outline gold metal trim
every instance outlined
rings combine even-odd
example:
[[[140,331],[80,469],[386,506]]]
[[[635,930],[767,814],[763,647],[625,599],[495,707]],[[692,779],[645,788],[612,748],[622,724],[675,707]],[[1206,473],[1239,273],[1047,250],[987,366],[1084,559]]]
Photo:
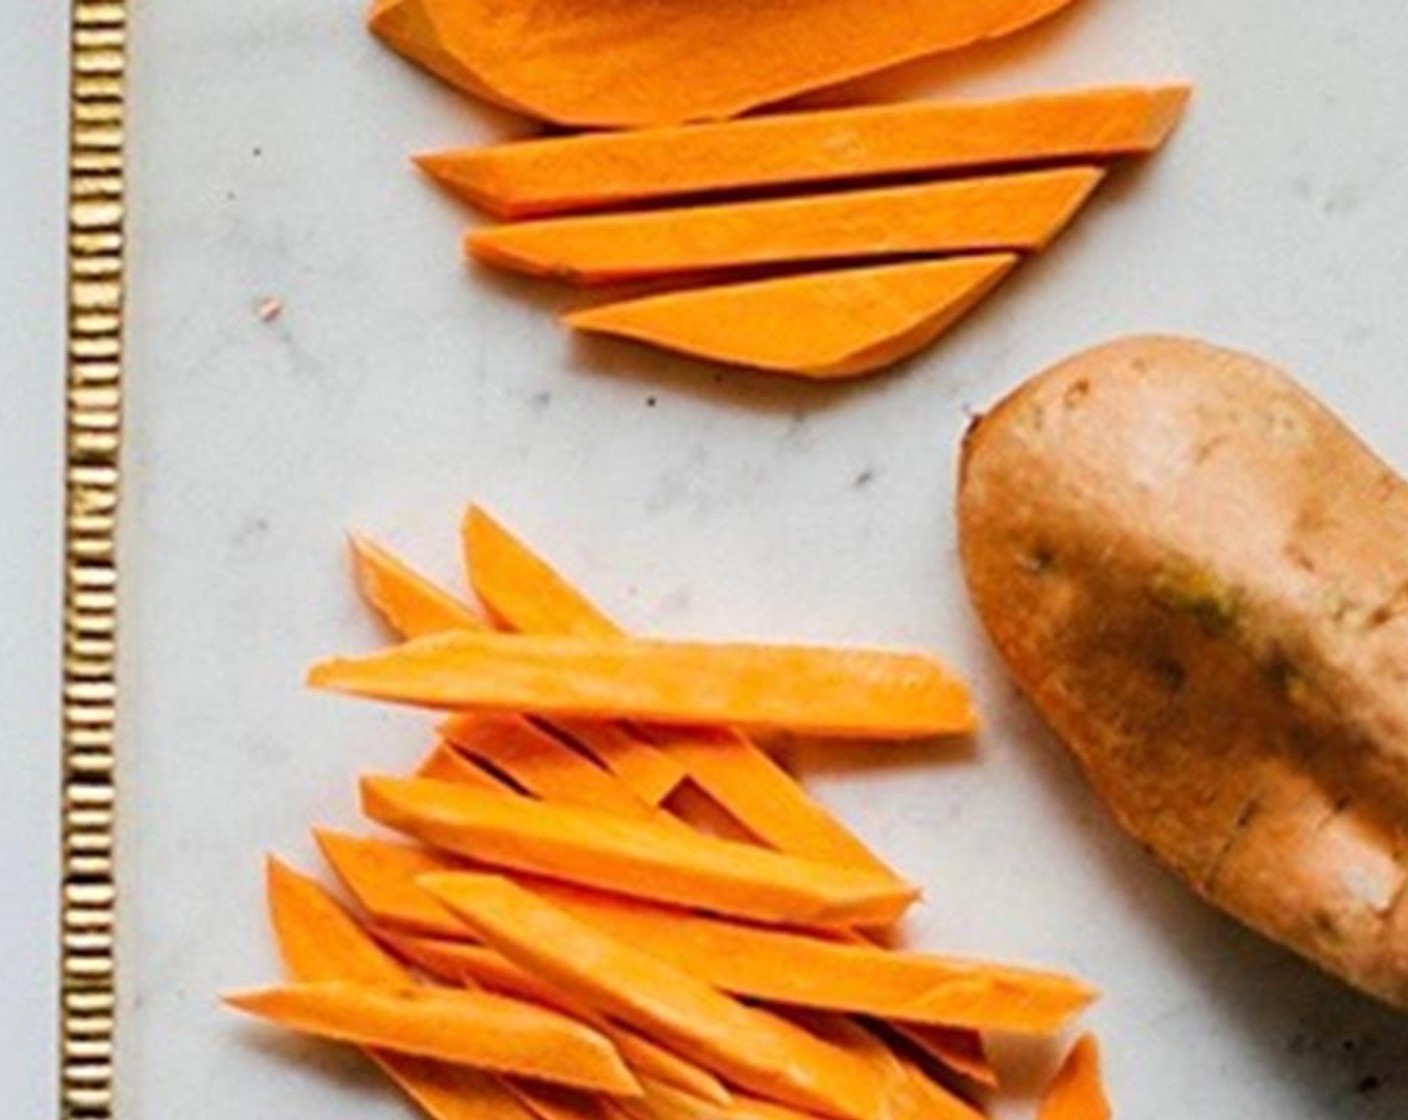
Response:
[[[127,0],[72,0],[67,305],[67,360],[62,745],[63,750],[60,1115],[66,1120],[110,1120],[114,1113],[115,929],[114,813],[116,608],[117,604],[116,531],[120,475],[124,213],[124,88]]]

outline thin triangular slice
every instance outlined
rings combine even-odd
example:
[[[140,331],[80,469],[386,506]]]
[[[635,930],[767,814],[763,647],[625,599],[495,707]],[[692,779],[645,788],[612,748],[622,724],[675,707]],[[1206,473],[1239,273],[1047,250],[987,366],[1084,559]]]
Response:
[[[716,362],[819,380],[838,379],[875,372],[917,352],[953,325],[999,282],[1018,260],[1012,254],[995,254],[874,267],[841,269],[650,296],[571,313],[564,320],[579,331],[610,335]]]
[[[548,804],[512,794],[493,794],[446,783],[367,776],[361,782],[363,809],[372,819],[433,846],[472,857],[475,861],[641,897],[769,923],[826,926],[888,923],[897,919],[917,896],[916,889],[887,875],[800,859],[755,846],[575,806]]]
[[[712,0],[708,3],[681,3],[676,0],[536,0],[508,5],[496,0],[377,0],[370,17],[371,28],[397,50],[447,81],[539,118],[565,125],[623,127],[732,117],[751,108],[920,57],[1007,35],[1069,5],[1069,0],[892,0],[883,18],[875,18],[872,0]]]
[[[1007,250],[1035,251],[1045,246],[1075,214],[1104,174],[1098,167],[1076,167],[1047,171],[790,198],[508,224],[475,230],[465,238],[466,250],[486,264],[577,284],[598,284],[682,274],[705,274],[733,269]]]
[[[508,788],[505,783],[465,756],[448,743],[441,741],[432,748],[414,770],[414,777],[457,783],[494,791]]]
[[[494,875],[471,874],[426,876],[421,882],[510,960],[557,985],[600,1012],[660,1039],[673,1049],[740,1086],[792,1105],[830,1115],[865,1120],[878,1116],[883,1085],[865,1063],[780,1018],[749,1007],[642,952],[593,930],[508,880]]]
[[[917,102],[767,115],[727,123],[548,138],[423,154],[415,160],[427,174],[482,209],[502,217],[515,218],[619,206],[642,201],[837,182],[1115,157],[1153,152],[1164,142],[1181,114],[1191,90],[1184,84],[1083,89],[991,101]]]

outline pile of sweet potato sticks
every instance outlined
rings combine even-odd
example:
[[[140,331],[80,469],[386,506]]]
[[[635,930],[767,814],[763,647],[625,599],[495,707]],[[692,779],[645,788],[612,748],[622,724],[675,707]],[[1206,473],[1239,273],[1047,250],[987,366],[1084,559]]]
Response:
[[[465,516],[463,537],[472,584],[493,622],[374,544],[354,538],[354,559],[362,594],[406,643],[365,657],[324,661],[309,673],[313,685],[450,711],[414,776],[364,776],[360,787],[364,814],[413,843],[317,830],[318,845],[356,907],[348,909],[314,881],[272,860],[267,883],[272,922],[290,983],[226,996],[229,1005],[295,1030],[358,1045],[435,1120],[976,1120],[984,1088],[997,1084],[983,1032],[1060,1033],[1095,996],[1090,987],[1063,975],[885,948],[883,934],[919,895],[801,787],[759,744],[756,731],[797,728],[812,734],[909,738],[968,732],[975,720],[966,689],[927,655],[861,650],[644,641],[628,637],[523,543],[477,507]],[[1075,1045],[1041,1105],[1041,1120],[1100,1120],[1108,1115],[1093,1038]]]
[[[416,161],[435,181],[506,224],[473,230],[465,237],[465,251],[487,265],[578,285],[632,284],[648,288],[566,315],[567,325],[708,360],[814,379],[848,378],[882,369],[916,352],[961,319],[1023,258],[1048,245],[1091,196],[1112,160],[1155,152],[1177,122],[1190,90],[1183,84],[1080,89],[987,102],[913,102],[774,112],[733,120],[740,113],[917,55],[958,49],[1015,32],[1067,6],[1070,0],[966,0],[874,13],[861,0],[688,4],[543,0],[528,13],[486,0],[376,0],[370,16],[371,30],[403,55],[462,90],[556,125],[615,129],[425,154]]]

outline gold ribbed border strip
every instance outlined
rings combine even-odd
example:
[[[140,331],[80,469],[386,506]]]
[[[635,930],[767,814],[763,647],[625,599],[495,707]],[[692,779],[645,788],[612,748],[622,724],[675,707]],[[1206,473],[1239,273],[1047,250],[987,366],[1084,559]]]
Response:
[[[122,326],[123,285],[125,0],[72,0],[67,308],[67,363],[62,745],[62,789],[61,1116],[67,1120],[108,1120],[114,1113],[115,926],[114,811],[117,574],[115,561],[121,424]]]

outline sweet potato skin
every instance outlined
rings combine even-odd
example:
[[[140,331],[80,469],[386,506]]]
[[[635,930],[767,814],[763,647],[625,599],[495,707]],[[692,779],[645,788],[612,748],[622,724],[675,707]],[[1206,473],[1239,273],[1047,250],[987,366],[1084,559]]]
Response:
[[[963,446],[958,505],[963,568],[976,609],[1012,673],[1126,829],[1208,900],[1360,988],[1398,1007],[1408,1007],[1408,888],[1398,839],[1408,820],[1408,486],[1335,417],[1281,372],[1253,358],[1184,339],[1126,339],[1083,353],[1027,382],[971,427]]]

